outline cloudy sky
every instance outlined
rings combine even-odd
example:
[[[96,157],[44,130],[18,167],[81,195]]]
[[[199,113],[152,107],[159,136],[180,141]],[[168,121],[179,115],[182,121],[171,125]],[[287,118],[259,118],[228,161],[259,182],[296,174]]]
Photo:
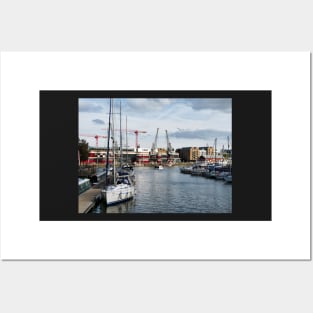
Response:
[[[221,149],[224,144],[227,149],[227,136],[229,136],[231,145],[231,135],[232,127],[231,123],[232,111],[232,100],[228,98],[223,99],[203,98],[199,99],[191,98],[126,98],[120,99],[114,98],[114,109],[115,113],[119,113],[121,102],[122,112],[122,129],[126,129],[126,115],[127,117],[127,130],[133,130],[146,131],[146,133],[139,134],[139,143],[141,148],[151,148],[152,144],[154,140],[157,128],[159,128],[158,147],[166,147],[166,139],[165,130],[169,132],[170,141],[174,149],[191,146],[212,146],[214,142],[214,138],[217,138],[217,147]],[[100,99],[94,98],[90,99],[82,98],[79,101],[79,134],[94,135],[100,135],[105,136],[108,125],[109,102],[108,98]],[[135,135],[131,133],[128,136],[128,146],[135,147]],[[95,146],[95,138],[80,136],[80,138],[87,140],[91,146]],[[115,114],[115,128],[119,128],[119,114]],[[106,139],[102,138],[99,141],[99,146],[106,146]],[[123,146],[125,143],[125,133],[123,136]],[[118,138],[120,134],[115,134]]]

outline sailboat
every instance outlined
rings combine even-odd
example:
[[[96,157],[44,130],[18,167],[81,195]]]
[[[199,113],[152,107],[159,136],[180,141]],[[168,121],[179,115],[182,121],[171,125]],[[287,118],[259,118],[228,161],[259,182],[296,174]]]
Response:
[[[127,115],[126,118],[126,127],[125,131],[126,139],[126,163],[123,164],[122,151],[122,130],[121,132],[122,127],[121,116],[122,116],[121,109],[121,102],[120,105],[120,167],[118,171],[118,174],[121,175],[129,175],[129,177],[132,181],[134,185],[135,183],[135,174],[133,166],[129,165],[128,162],[128,140],[127,142],[128,137],[127,124]]]
[[[109,143],[112,138],[113,162],[113,184],[107,186],[102,190],[107,206],[113,205],[122,202],[127,201],[133,198],[135,194],[135,188],[133,182],[128,173],[117,173],[116,169],[115,158],[115,148],[114,129],[113,106],[113,99],[110,99],[109,125],[108,134],[107,157],[107,168],[109,159],[108,157],[109,153]],[[112,136],[110,139],[111,126],[111,117],[112,119]]]
[[[224,177],[224,179],[226,182],[227,183],[232,183],[232,168],[231,164],[233,163],[229,163],[229,170],[230,174]],[[227,137],[228,143],[228,154],[230,150],[229,149],[229,136]]]
[[[130,175],[120,175],[116,181],[116,183],[108,186],[102,191],[105,197],[106,202],[107,206],[113,205],[122,202],[130,200],[134,197],[135,193],[135,188],[129,176]]]

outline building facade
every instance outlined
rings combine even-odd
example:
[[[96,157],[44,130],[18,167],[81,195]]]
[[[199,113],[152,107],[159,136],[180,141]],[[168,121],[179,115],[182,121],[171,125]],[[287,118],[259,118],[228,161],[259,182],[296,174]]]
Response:
[[[198,147],[184,147],[179,150],[179,155],[180,159],[184,162],[196,161],[200,156],[200,151]]]
[[[148,164],[149,164],[150,160],[150,149],[146,148],[140,148],[136,149],[138,150],[136,154],[136,163],[143,165]]]

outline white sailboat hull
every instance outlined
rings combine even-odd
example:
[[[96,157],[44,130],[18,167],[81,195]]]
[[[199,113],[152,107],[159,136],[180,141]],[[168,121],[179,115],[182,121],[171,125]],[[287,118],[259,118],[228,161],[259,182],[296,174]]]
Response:
[[[127,184],[119,184],[115,186],[108,186],[107,189],[103,190],[103,192],[107,205],[111,205],[122,202],[127,201],[133,198],[135,194],[135,187]]]

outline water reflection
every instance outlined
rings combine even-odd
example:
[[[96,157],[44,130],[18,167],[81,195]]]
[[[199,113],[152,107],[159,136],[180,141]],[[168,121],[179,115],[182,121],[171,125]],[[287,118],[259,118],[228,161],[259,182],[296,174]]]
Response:
[[[178,166],[170,168],[164,168],[164,170],[157,170],[153,168],[136,168],[136,197],[130,201],[107,207],[98,207],[91,213],[187,213],[232,213],[232,184],[227,184],[223,181],[185,174],[180,173]]]
[[[106,209],[106,213],[128,213],[131,208],[135,206],[135,199],[133,199],[126,202],[121,203],[111,206],[107,207]]]

